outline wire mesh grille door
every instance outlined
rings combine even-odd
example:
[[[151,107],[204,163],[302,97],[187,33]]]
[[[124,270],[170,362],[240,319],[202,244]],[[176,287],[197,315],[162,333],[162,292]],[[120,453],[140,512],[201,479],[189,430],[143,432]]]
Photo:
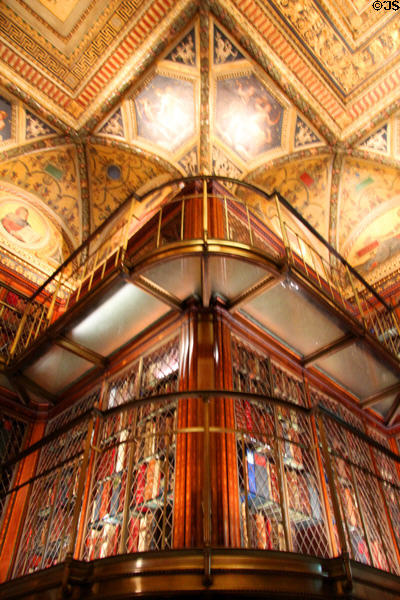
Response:
[[[238,453],[242,541],[243,546],[250,548],[284,550],[319,556],[329,556],[330,550],[327,532],[326,516],[323,505],[314,447],[311,434],[309,416],[271,402],[242,400],[236,400],[236,411]]]
[[[163,549],[172,547],[175,455],[176,401],[150,401],[134,406],[124,407],[128,402],[170,392],[176,392],[178,387],[179,349],[177,337],[134,363],[132,367],[110,382],[107,403],[112,410],[102,420],[95,449],[96,455],[91,476],[92,481],[82,555],[87,561],[121,553]]]
[[[245,547],[265,549],[287,550],[321,556],[328,556],[330,552],[327,530],[327,524],[318,472],[316,450],[314,445],[309,416],[296,409],[263,400],[237,400],[235,407],[237,432],[242,542]],[[305,390],[301,381],[252,348],[233,337],[232,349],[234,386],[236,390],[273,396],[301,406],[305,405]]]
[[[175,455],[175,425],[176,401],[168,403],[150,402],[134,408],[121,409],[108,414],[102,421],[93,469],[89,503],[82,553],[82,559],[91,560],[121,553],[164,549],[172,547],[173,503]]]
[[[372,462],[372,456],[368,442],[355,432],[339,425],[336,420],[324,414],[323,423],[326,431],[333,469],[335,486],[338,496],[347,543],[351,557],[357,561],[381,569],[399,573],[398,564],[384,504],[385,496],[384,490],[388,491],[395,488],[394,483],[387,482],[382,488],[374,469]],[[393,514],[396,520],[396,509]],[[390,498],[387,507],[391,504]]]
[[[28,573],[54,565],[64,560],[69,549],[70,539],[72,532],[72,524],[84,447],[89,421],[89,416],[46,443],[41,449],[36,478],[30,490],[30,501],[15,566],[14,576],[22,575]]]

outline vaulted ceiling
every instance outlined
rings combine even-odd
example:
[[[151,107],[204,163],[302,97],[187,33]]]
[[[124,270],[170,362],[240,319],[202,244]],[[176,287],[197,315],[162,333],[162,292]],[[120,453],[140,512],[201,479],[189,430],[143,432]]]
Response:
[[[131,193],[150,181],[156,182],[181,175],[213,172],[251,181],[269,191],[277,188],[368,280],[377,281],[397,273],[400,261],[400,14],[394,10],[375,10],[370,0],[217,0],[213,1],[169,0],[0,0],[0,219],[23,204],[38,235],[32,240],[18,240],[0,227],[1,245],[10,252],[4,260],[12,266],[11,252],[45,271],[51,270]]]

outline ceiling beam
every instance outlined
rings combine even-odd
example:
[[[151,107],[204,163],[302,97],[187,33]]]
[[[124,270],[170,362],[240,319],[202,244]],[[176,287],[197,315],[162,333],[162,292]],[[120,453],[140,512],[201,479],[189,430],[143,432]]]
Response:
[[[284,278],[284,276],[275,277],[268,275],[258,282],[243,292],[237,295],[229,304],[229,311],[233,312],[237,310],[244,304],[248,302],[258,295],[271,289],[280,283]]]
[[[174,295],[167,291],[163,288],[152,281],[141,275],[127,279],[131,284],[135,285],[140,288],[149,293],[155,297],[162,302],[167,304],[173,308],[177,310],[181,310],[181,300]]]
[[[26,376],[21,373],[17,373],[15,376],[23,386],[52,405],[55,405],[57,402],[57,397],[48,391],[43,388],[38,384]]]
[[[83,345],[64,336],[58,336],[54,341],[55,344],[80,357],[94,364],[98,367],[102,369],[106,367],[108,362],[107,358],[97,353]]]
[[[400,382],[386,388],[380,392],[370,396],[361,402],[361,407],[364,408],[371,406],[376,403],[383,399],[390,394],[400,392]]]
[[[353,333],[348,333],[342,337],[337,340],[326,345],[313,353],[306,356],[300,361],[303,366],[307,366],[315,362],[321,358],[326,357],[339,351],[354,343],[356,337]]]

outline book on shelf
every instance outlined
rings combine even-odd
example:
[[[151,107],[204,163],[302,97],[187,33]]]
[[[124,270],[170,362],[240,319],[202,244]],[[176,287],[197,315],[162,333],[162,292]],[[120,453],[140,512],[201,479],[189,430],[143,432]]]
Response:
[[[262,513],[256,513],[255,518],[256,545],[258,549],[273,549],[272,530],[272,525],[270,519]]]
[[[356,560],[365,564],[369,564],[369,557],[367,545],[363,537],[358,529],[354,528],[350,533],[350,540],[355,560]]]
[[[265,501],[272,500],[270,475],[269,470],[269,459],[263,454],[247,449],[246,452],[248,479],[248,489],[249,493],[254,495]]]
[[[140,466],[137,473],[135,484],[135,500],[137,505],[141,505],[144,501],[144,493],[146,482],[146,474],[147,464],[143,462]]]
[[[307,475],[308,487],[308,494],[309,498],[308,501],[310,508],[307,514],[311,514],[312,518],[316,520],[322,520],[323,518],[321,505],[318,491],[314,477],[310,474]]]
[[[160,469],[161,461],[158,459],[151,459],[147,466],[146,475],[146,481],[144,491],[144,500],[145,502],[155,498],[159,495],[160,488],[160,484],[161,468]]]
[[[278,480],[277,468],[275,464],[276,463],[270,462],[269,466],[269,470],[271,481],[270,488],[271,486],[271,492],[272,500],[277,503],[281,502],[280,501],[279,487]]]
[[[299,486],[297,476],[297,471],[290,469],[285,469],[286,480],[287,484],[288,493],[289,509],[300,512],[301,508]]]
[[[343,489],[344,494],[343,495],[344,507],[345,513],[345,517],[350,526],[354,527],[358,527],[358,520],[356,506],[354,501],[352,492],[350,488],[344,486]]]
[[[246,505],[244,501],[242,501],[241,504],[241,514],[242,520],[241,518],[242,525],[243,543],[244,547],[248,547],[249,545],[246,514]]]

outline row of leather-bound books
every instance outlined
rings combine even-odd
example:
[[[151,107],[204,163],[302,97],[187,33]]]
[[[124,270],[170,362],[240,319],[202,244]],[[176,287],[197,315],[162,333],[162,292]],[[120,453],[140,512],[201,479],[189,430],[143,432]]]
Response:
[[[255,548],[265,550],[276,550],[285,551],[286,549],[284,530],[282,523],[272,518],[260,511],[249,511],[249,519],[246,518],[246,507],[244,502],[241,502],[242,539],[244,547]]]
[[[267,507],[273,503],[280,504],[280,496],[277,467],[270,455],[246,449],[247,475],[248,479],[247,484],[248,502],[250,507],[259,508],[263,506]],[[288,508],[309,518],[320,520],[322,516],[315,480],[311,474],[304,471],[285,467],[283,475],[285,479],[288,492]]]
[[[163,512],[160,508],[155,511],[148,510],[140,515],[131,515],[128,521],[124,544],[121,544],[122,527],[121,523],[117,523],[107,522],[102,529],[91,529],[86,539],[85,550],[85,559],[90,560],[115,555],[119,553],[125,553],[141,552],[153,549],[160,549],[161,545],[161,539]],[[170,520],[166,520],[165,534],[168,547],[170,544],[171,529],[168,525]]]
[[[263,411],[259,407],[255,407],[250,401],[246,401],[236,402],[236,422],[239,429],[244,430],[255,443],[259,442],[269,448],[272,448],[275,438],[280,437],[282,441],[284,463],[300,470],[304,467],[303,455],[303,451],[296,414],[292,411],[287,420],[282,416],[287,413],[279,412],[278,427],[278,431],[276,430],[274,418],[271,407],[263,407]]]
[[[129,495],[130,507],[131,511],[141,511],[163,501],[164,483],[164,473],[173,468],[173,463],[166,463],[167,458],[154,458],[144,461],[135,467],[132,476],[132,490],[128,491],[126,487],[127,479],[127,470],[120,471],[96,482],[93,497],[92,511],[90,521],[91,527],[101,527],[104,522],[108,520],[121,521],[124,507]]]

